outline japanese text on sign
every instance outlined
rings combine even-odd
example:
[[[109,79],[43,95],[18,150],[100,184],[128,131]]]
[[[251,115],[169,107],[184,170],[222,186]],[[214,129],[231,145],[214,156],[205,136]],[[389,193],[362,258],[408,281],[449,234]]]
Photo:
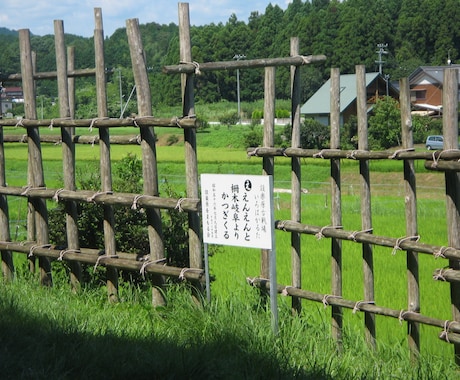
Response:
[[[201,183],[202,212],[203,230],[203,241],[207,243],[251,247],[265,249],[272,249],[272,180],[270,176],[206,174],[201,174]]]

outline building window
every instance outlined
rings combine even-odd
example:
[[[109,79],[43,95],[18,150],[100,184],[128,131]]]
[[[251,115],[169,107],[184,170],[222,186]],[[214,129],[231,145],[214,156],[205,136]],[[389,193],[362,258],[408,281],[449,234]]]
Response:
[[[411,92],[411,100],[414,101],[418,101],[425,100],[426,98],[426,90],[415,90]]]

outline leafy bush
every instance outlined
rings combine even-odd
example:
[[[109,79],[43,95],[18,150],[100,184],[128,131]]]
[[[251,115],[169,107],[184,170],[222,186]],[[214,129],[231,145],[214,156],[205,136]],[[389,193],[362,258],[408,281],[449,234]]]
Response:
[[[113,207],[115,223],[114,230],[117,250],[124,252],[142,255],[148,254],[150,249],[148,236],[146,215],[142,209],[136,209],[119,206]],[[165,255],[169,265],[183,267],[188,265],[188,249],[187,214],[175,209],[171,210],[162,210],[162,226],[164,235]],[[91,203],[78,203],[78,226],[80,242],[80,246],[97,249],[104,249],[104,235],[103,231],[104,211],[102,205]],[[113,188],[120,192],[138,194],[142,194],[142,161],[132,154],[124,157],[116,167],[116,178]],[[50,242],[59,246],[66,247],[67,243],[65,220],[65,204],[61,202],[49,212]],[[87,190],[98,190],[100,186],[100,179],[97,171],[79,172],[81,188]],[[162,185],[167,197],[179,198],[166,181]]]
[[[239,117],[237,112],[229,112],[221,116],[220,117],[220,122],[225,125],[230,126],[237,124],[239,120]]]

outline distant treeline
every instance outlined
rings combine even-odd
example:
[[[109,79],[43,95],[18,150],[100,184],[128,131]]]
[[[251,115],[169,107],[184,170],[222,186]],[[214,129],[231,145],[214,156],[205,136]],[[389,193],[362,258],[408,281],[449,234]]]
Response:
[[[328,78],[330,67],[339,67],[342,73],[352,73],[356,64],[364,64],[368,71],[378,71],[378,44],[384,44],[382,57],[384,73],[390,75],[390,81],[408,75],[417,67],[423,65],[445,65],[449,57],[454,64],[460,55],[460,9],[458,0],[313,0],[309,1],[293,0],[284,12],[279,6],[268,5],[264,13],[252,12],[247,21],[238,20],[235,15],[231,15],[226,23],[213,24],[192,27],[191,34],[193,59],[198,62],[233,60],[236,55],[244,55],[247,59],[289,56],[290,37],[297,36],[300,40],[300,50],[302,54],[325,54],[328,58],[325,63],[302,69],[303,92],[302,97],[305,101]],[[141,30],[155,103],[176,104],[180,101],[179,77],[162,75],[161,68],[165,65],[177,64],[179,60],[178,26],[172,23],[168,25],[150,23],[141,25]],[[131,65],[125,28],[119,28],[105,41],[106,65],[109,69],[115,69],[107,79],[114,84],[122,83],[124,94],[129,94],[133,83],[129,69]],[[196,79],[196,100],[205,102],[236,101],[236,73],[229,71],[204,73]],[[20,72],[18,39],[17,34],[0,27],[0,73]],[[31,36],[32,49],[37,52],[37,71],[55,71],[54,35]],[[258,69],[240,71],[241,101],[252,101],[263,98],[263,71]],[[76,68],[94,67],[94,54],[93,39],[72,35],[66,35],[66,44],[76,46]],[[278,68],[277,73],[277,98],[289,98],[289,68]],[[56,84],[51,81],[43,81],[38,84],[38,95],[57,96]]]

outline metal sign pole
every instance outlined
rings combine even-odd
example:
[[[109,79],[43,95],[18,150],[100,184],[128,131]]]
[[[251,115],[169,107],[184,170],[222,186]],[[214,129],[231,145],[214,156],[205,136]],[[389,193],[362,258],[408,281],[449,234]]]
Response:
[[[206,291],[206,292],[207,301],[210,302],[211,301],[210,282],[209,263],[208,246],[208,244],[206,243],[204,243],[204,251],[205,271]]]

